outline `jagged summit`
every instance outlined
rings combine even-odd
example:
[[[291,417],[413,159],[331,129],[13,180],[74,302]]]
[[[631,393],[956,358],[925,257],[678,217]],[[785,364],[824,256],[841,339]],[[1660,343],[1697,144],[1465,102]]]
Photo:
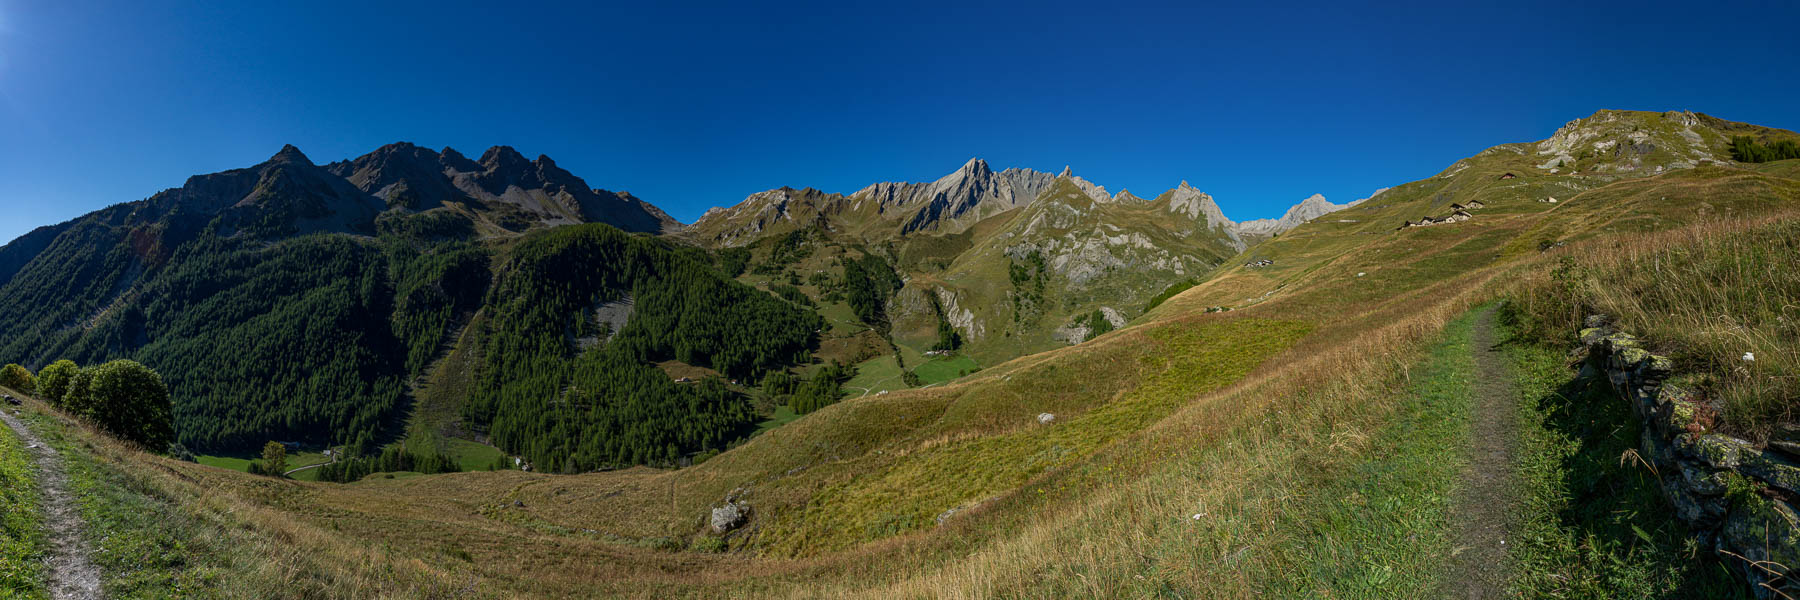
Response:
[[[496,145],[486,150],[477,162],[446,146],[441,152],[399,141],[357,158],[330,164],[325,168],[393,208],[424,211],[455,205],[501,230],[520,231],[528,227],[593,222],[607,223],[628,231],[657,232],[678,228],[680,224],[645,202],[591,187],[579,177],[560,167],[546,154],[530,160],[510,146]]]
[[[505,145],[498,145],[488,149],[477,162],[491,171],[506,169],[524,169],[532,163],[513,148]]]

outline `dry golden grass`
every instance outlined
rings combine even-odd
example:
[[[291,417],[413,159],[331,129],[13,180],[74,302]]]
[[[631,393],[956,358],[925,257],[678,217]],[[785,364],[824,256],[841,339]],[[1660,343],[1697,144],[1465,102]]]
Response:
[[[1561,255],[1615,244],[1604,223],[1565,227],[1563,209],[1499,210],[1467,224],[1394,234],[1370,233],[1377,221],[1419,209],[1403,202],[1372,213],[1364,225],[1303,229],[1258,248],[1278,255],[1278,268],[1252,271],[1234,268],[1171,299],[1137,325],[1080,345],[1012,360],[947,385],[840,402],[691,468],[671,472],[645,468],[570,476],[501,472],[375,479],[348,485],[277,481],[144,455],[96,441],[102,456],[218,530],[255,559],[244,580],[289,585],[311,597],[438,597],[464,590],[497,597],[1135,597],[1175,591],[1209,597],[1251,597],[1294,576],[1298,509],[1318,503],[1319,485],[1368,457],[1370,437],[1387,421],[1424,348],[1455,315],[1547,272]],[[1173,378],[1230,362],[1222,356],[1185,364],[1183,356],[1208,356],[1208,331],[1228,342],[1251,341],[1233,324],[1300,328],[1306,335],[1264,348],[1254,361],[1230,367],[1222,381]],[[749,530],[721,542],[702,532],[706,510],[743,488],[757,514]],[[1060,440],[1050,433],[1154,396],[1156,408],[1119,427],[1092,427],[1098,437]],[[1654,191],[1633,188],[1634,209],[1609,218],[1675,226],[1694,211],[1660,204]],[[985,459],[989,456],[1058,447],[1071,450],[1038,463]],[[1701,182],[1665,180],[1666,189],[1702,189],[1742,175],[1734,171]],[[1536,253],[1535,242],[1548,230],[1575,243],[1548,253]],[[905,508],[888,529],[869,511],[887,504]],[[917,519],[953,506],[965,507],[941,525]],[[1044,430],[1034,422],[1037,412],[1055,412],[1059,425]],[[1202,314],[1212,304],[1242,307],[1230,313]],[[1647,239],[1688,243],[1676,233]]]
[[[1749,219],[1709,219],[1697,225],[1659,233],[1616,238],[1571,250],[1557,268],[1535,271],[1517,296],[1540,336],[1567,339],[1586,315],[1599,313],[1615,316],[1621,329],[1647,338],[1657,349],[1672,354],[1679,372],[1702,377],[1696,382],[1724,417],[1722,427],[1754,438],[1765,435],[1775,422],[1792,422],[1800,416],[1800,357],[1792,352],[1800,336],[1800,227],[1794,220],[1798,213],[1786,212]]]

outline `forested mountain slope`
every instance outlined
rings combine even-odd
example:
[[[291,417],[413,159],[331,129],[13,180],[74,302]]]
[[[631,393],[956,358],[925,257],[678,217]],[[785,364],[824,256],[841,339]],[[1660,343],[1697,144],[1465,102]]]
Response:
[[[817,318],[758,291],[722,280],[705,251],[683,250],[606,224],[652,233],[679,226],[655,208],[629,197],[592,189],[548,159],[526,160],[505,146],[475,161],[399,143],[354,160],[319,168],[291,145],[258,166],[193,177],[182,187],[39,229],[0,249],[0,361],[37,367],[69,357],[82,365],[128,356],[153,367],[167,379],[173,398],[180,442],[200,450],[234,452],[259,447],[270,439],[368,453],[397,436],[411,400],[407,389],[455,340],[451,336],[481,314],[485,386],[477,423],[505,445],[546,465],[563,465],[574,446],[529,450],[547,431],[583,431],[583,438],[610,440],[604,459],[590,451],[575,463],[590,468],[673,458],[722,445],[748,419],[740,392],[725,392],[716,382],[677,387],[664,376],[660,385],[618,383],[647,372],[660,374],[645,361],[677,357],[744,377],[803,358],[817,328],[805,319]],[[581,368],[550,367],[581,352],[574,339],[561,341],[588,301],[632,293],[652,304]],[[617,400],[605,437],[586,437],[591,414],[508,404],[527,377],[551,393],[535,400],[555,402],[554,394],[575,377],[587,392],[578,402],[589,408]],[[580,240],[610,248],[541,267]],[[733,416],[710,425],[700,416],[723,410]],[[760,322],[786,333],[744,332]],[[531,420],[529,435],[510,426]],[[703,391],[710,404],[684,398]]]

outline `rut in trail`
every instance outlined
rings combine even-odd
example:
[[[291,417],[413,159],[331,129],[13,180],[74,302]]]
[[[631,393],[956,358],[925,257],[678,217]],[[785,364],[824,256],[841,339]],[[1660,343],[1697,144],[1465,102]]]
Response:
[[[102,598],[99,572],[89,559],[89,550],[84,539],[84,525],[59,455],[35,435],[7,409],[0,409],[0,417],[24,443],[31,453],[38,467],[44,525],[50,546],[45,562],[50,581],[50,597],[56,600],[85,600]]]
[[[1508,577],[1507,544],[1517,542],[1506,538],[1510,516],[1514,512],[1513,491],[1513,444],[1516,437],[1515,406],[1517,391],[1504,357],[1496,346],[1494,327],[1495,308],[1489,307],[1479,314],[1474,324],[1471,348],[1474,365],[1472,392],[1470,464],[1464,474],[1452,513],[1454,537],[1450,576],[1447,581],[1447,596],[1458,598],[1484,599],[1504,597]]]

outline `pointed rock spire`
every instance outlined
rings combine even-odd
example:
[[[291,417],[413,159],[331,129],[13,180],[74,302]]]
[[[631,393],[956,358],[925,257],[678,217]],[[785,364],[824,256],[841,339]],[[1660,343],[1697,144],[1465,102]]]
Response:
[[[278,164],[285,164],[289,163],[309,165],[313,165],[309,158],[305,155],[296,147],[290,144],[285,144],[282,149],[270,158],[267,162]]]

